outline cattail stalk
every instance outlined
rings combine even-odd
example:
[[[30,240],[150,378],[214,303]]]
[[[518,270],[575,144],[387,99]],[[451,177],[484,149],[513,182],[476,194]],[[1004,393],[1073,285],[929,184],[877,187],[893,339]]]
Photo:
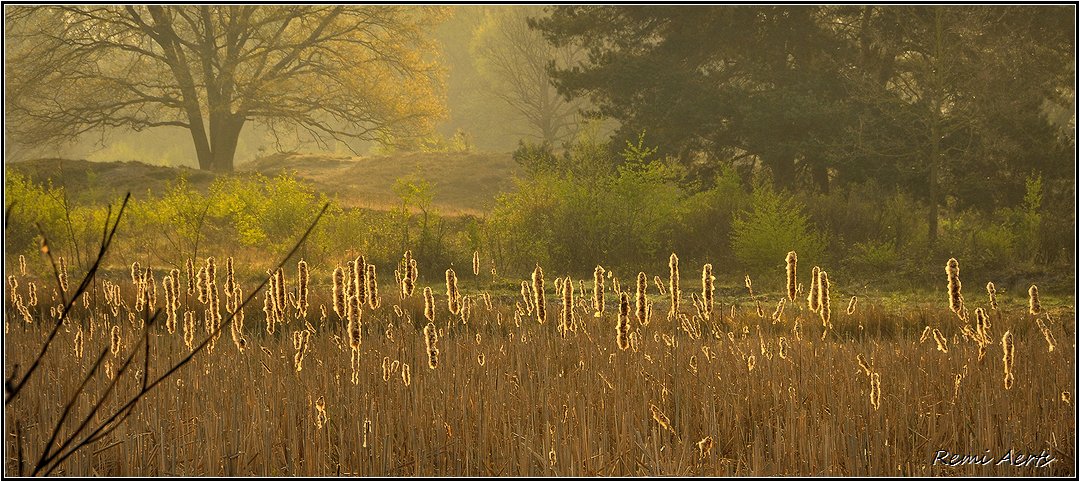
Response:
[[[380,301],[378,295],[378,288],[377,283],[376,268],[374,264],[367,265],[366,288],[368,302],[368,306],[373,310],[379,307]]]
[[[532,275],[532,289],[534,310],[535,310],[538,322],[541,324],[545,323],[546,319],[545,298],[543,272],[540,266],[537,265]]]
[[[425,318],[432,323],[435,319],[435,303],[432,291],[430,287],[425,287],[424,289],[425,311],[424,309]]]
[[[647,275],[643,272],[639,272],[636,285],[636,295],[635,299],[636,315],[639,322],[642,326],[646,326],[649,321],[647,310],[648,309],[647,290]]]
[[[630,317],[630,305],[628,293],[624,292],[620,294],[620,307],[616,329],[616,337],[617,345],[620,350],[625,350],[629,347]]]
[[[796,274],[797,260],[797,255],[795,251],[790,251],[786,257],[786,284],[788,300],[793,302],[795,300],[797,288],[796,284],[797,282]]]
[[[819,279],[820,267],[814,266],[811,273],[812,277],[808,297],[808,307],[811,312],[818,312],[820,300],[818,292],[820,284]]]
[[[1013,368],[1015,360],[1015,349],[1013,337],[1011,331],[1006,331],[1002,338],[1004,377],[1004,385],[1007,390],[1012,388],[1015,377],[1014,378]]]
[[[438,365],[438,359],[439,351],[437,347],[438,337],[437,330],[434,324],[429,322],[424,328],[425,342],[428,355],[428,364],[430,369],[436,369]]]
[[[600,317],[604,314],[605,300],[605,287],[604,268],[598,264],[594,270],[594,286],[593,297],[594,317]]]
[[[447,294],[447,303],[449,312],[453,315],[460,315],[460,294],[458,291],[456,274],[452,268],[446,270],[445,275]]]

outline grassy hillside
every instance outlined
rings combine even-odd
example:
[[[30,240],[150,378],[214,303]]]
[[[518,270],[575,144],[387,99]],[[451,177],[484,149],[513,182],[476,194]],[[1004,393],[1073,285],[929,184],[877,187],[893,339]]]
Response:
[[[406,153],[374,157],[346,157],[307,153],[282,153],[261,158],[238,165],[237,170],[240,175],[255,173],[273,176],[285,171],[313,185],[316,190],[335,198],[345,206],[384,209],[398,202],[393,190],[394,182],[401,177],[416,176],[425,179],[432,184],[435,207],[448,214],[478,214],[490,209],[497,193],[510,189],[517,166],[508,153]],[[65,186],[71,196],[79,200],[105,202],[130,191],[137,196],[160,191],[178,176],[184,176],[199,190],[205,191],[218,174],[188,168],[155,166],[136,161],[92,162],[84,160],[52,159],[40,159],[7,164],[7,169],[25,174],[36,182]]]

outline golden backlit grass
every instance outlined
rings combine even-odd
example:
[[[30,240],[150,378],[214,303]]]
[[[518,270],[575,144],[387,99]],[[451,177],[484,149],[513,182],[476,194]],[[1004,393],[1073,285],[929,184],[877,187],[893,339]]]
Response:
[[[429,369],[423,300],[419,293],[402,302],[397,289],[383,295],[379,309],[364,312],[357,384],[352,383],[350,335],[333,311],[331,279],[312,279],[310,300],[331,314],[321,323],[314,308],[300,372],[291,334],[308,328],[290,315],[272,336],[252,303],[243,330],[249,349],[239,352],[233,344],[220,343],[149,395],[114,433],[72,456],[56,473],[64,476],[359,475],[435,476],[780,475],[869,475],[1074,476],[1075,322],[1071,311],[1042,307],[1055,321],[1042,323],[1065,345],[1051,351],[1024,299],[1000,300],[1000,311],[988,311],[995,341],[1008,331],[1012,347],[1011,388],[1005,390],[1002,343],[994,343],[980,363],[978,343],[965,338],[944,297],[940,307],[887,308],[862,294],[856,314],[834,311],[829,337],[821,341],[822,326],[804,306],[789,306],[777,321],[758,317],[749,299],[720,299],[712,321],[724,329],[693,339],[675,321],[659,317],[646,326],[627,315],[633,348],[620,350],[616,343],[617,308],[596,317],[590,298],[576,301],[579,329],[560,336],[554,323],[539,324],[535,316],[514,316],[516,292],[473,306],[468,325],[447,314],[445,300],[437,302],[438,365]],[[92,307],[95,329],[80,335],[79,324],[89,320],[86,310],[78,311],[26,392],[6,409],[7,423],[21,422],[24,452],[35,457],[95,355],[112,342],[114,326],[125,351],[140,335],[123,308],[115,318]],[[1058,460],[1048,467],[966,466],[952,468],[931,465],[937,451],[998,457],[1010,450],[1036,453],[1046,449]],[[25,365],[46,334],[41,318],[30,324],[6,310],[7,373],[15,362]],[[152,331],[149,371],[153,377],[189,352],[180,333],[170,334],[163,324]],[[106,409],[113,410],[138,389],[133,373],[125,375]],[[99,373],[75,409],[81,415],[107,384],[107,373]],[[17,471],[14,431],[7,431],[6,475]],[[918,340],[928,324],[948,339],[948,352],[939,351],[934,339]],[[769,303],[789,295],[786,289],[756,295]],[[180,295],[187,311],[195,309],[195,297]],[[47,299],[36,313],[48,317]],[[726,307],[738,300],[734,320]],[[124,298],[133,298],[134,290],[126,284]],[[801,333],[791,331],[798,318]]]

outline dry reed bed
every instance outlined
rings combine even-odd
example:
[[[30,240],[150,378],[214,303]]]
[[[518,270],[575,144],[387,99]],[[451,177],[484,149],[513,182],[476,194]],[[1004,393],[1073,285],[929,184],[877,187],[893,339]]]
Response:
[[[1024,300],[996,300],[1003,306],[990,312],[992,346],[980,362],[979,345],[962,337],[958,317],[947,308],[888,311],[864,297],[852,316],[841,306],[834,307],[828,336],[822,341],[823,322],[798,297],[784,309],[778,322],[759,317],[756,306],[787,294],[755,293],[756,303],[742,297],[732,319],[729,300],[719,299],[711,317],[725,331],[693,337],[666,316],[671,298],[650,293],[651,322],[645,327],[631,314],[629,343],[624,351],[615,343],[619,296],[610,290],[602,317],[596,317],[592,292],[577,299],[572,330],[558,331],[561,299],[548,290],[546,323],[539,324],[535,311],[514,321],[515,299],[495,300],[490,311],[475,289],[474,275],[453,280],[471,299],[468,324],[450,317],[445,291],[434,285],[439,367],[429,368],[424,298],[419,291],[402,302],[395,288],[383,288],[378,310],[364,308],[357,383],[352,382],[350,335],[332,308],[330,276],[316,271],[310,296],[310,333],[298,373],[293,332],[305,329],[304,322],[290,318],[271,337],[254,303],[248,306],[243,353],[227,336],[145,399],[119,429],[61,465],[59,475],[475,475],[498,476],[529,475],[955,475],[1074,476],[1075,323],[1072,313],[1055,313],[1049,328],[1063,344],[1051,352]],[[83,335],[83,356],[73,356],[78,322],[64,326],[55,353],[20,401],[7,407],[8,424],[21,420],[24,450],[36,455],[94,356],[109,345],[114,326],[122,346],[131,346],[140,332],[121,309],[117,322],[100,323]],[[931,466],[937,450],[997,457],[1011,449],[1027,453],[1048,450],[1058,460],[1047,467]],[[27,323],[9,309],[6,317],[8,370],[43,341],[43,322]],[[151,333],[151,375],[188,354],[180,331],[170,335],[161,325]],[[1004,390],[1001,337],[1008,330],[1015,341],[1014,385]],[[948,352],[939,350],[932,336],[920,342],[920,328],[928,323],[945,333]],[[137,391],[138,379],[125,375],[108,409]],[[15,473],[14,434],[8,430],[6,472]],[[89,393],[96,395],[107,384],[109,373],[98,373]],[[871,379],[880,380],[880,408],[872,406]],[[86,414],[92,397],[83,396],[75,411]],[[134,299],[135,288],[122,282],[125,297]],[[184,306],[198,306],[181,288]],[[318,322],[322,307],[329,313],[325,323]],[[115,362],[107,361],[103,372],[115,370]],[[986,304],[969,293],[969,304]],[[411,323],[395,313],[398,304]],[[632,292],[631,278],[621,288]]]

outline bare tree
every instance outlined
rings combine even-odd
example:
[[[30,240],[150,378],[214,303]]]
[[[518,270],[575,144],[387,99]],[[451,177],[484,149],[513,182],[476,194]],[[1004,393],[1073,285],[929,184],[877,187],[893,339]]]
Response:
[[[302,132],[324,146],[330,141],[371,140],[386,142],[425,135],[445,109],[441,99],[443,71],[429,53],[434,51],[427,32],[442,16],[443,9],[407,6],[129,6],[73,6],[9,7],[5,13],[7,36],[7,111],[8,139],[31,144],[72,138],[92,130],[114,128],[143,129],[166,126],[180,127],[190,131],[201,169],[231,171],[239,134],[248,121],[263,121],[275,135]]]
[[[539,7],[490,8],[474,32],[470,47],[477,64],[478,70],[487,80],[487,88],[496,96],[514,108],[534,130],[531,134],[551,144],[569,137],[578,121],[577,115],[581,107],[581,99],[568,100],[558,93],[546,68],[551,64],[563,68],[578,61],[582,53],[575,46],[555,47],[548,43],[539,32],[529,27],[527,19],[543,12]]]

